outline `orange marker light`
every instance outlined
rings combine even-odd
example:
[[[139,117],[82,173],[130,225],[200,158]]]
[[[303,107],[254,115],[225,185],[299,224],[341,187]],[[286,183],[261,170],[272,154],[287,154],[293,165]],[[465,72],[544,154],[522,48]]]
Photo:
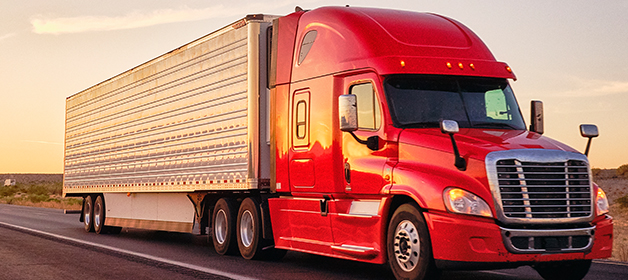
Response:
[[[405,67],[405,61],[401,60],[400,63],[400,64],[402,68]]]
[[[452,64],[449,62],[446,63],[446,64],[449,69],[453,68],[452,67]]]
[[[461,63],[458,63],[459,68],[462,70],[464,67],[465,66]]]
[[[472,70],[475,70],[475,67],[473,63],[472,63],[469,65]]]
[[[506,66],[506,70],[510,73],[512,73],[512,69],[508,66]]]

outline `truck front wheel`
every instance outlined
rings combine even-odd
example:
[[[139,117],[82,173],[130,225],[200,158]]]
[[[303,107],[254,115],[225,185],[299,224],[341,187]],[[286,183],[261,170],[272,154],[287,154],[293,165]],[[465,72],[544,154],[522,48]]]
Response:
[[[438,276],[438,272],[434,265],[432,257],[431,245],[426,224],[422,215],[414,205],[410,204],[402,204],[394,213],[388,227],[387,244],[388,261],[392,271],[397,279],[432,279]]]
[[[558,262],[544,263],[538,264],[534,266],[535,269],[543,279],[550,280],[579,280],[584,278],[588,272],[590,268],[592,260],[576,260],[574,261],[564,261]]]
[[[235,221],[234,209],[231,200],[224,198],[219,199],[214,208],[212,219],[212,228],[213,230],[212,239],[215,251],[220,255],[231,254],[237,251],[236,243],[234,239]]]

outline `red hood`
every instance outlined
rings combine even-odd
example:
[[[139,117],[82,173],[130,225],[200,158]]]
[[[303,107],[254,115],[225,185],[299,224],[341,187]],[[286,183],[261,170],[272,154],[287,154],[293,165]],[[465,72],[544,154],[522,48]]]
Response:
[[[517,130],[481,129],[460,129],[460,133],[455,134],[456,142],[460,151],[461,156],[478,160],[483,161],[488,153],[496,151],[519,149],[547,149],[574,152],[578,151],[564,144],[531,131]],[[403,130],[399,137],[400,149],[407,144],[442,152],[453,153],[452,144],[448,135],[443,133],[438,129],[407,129]]]
[[[432,192],[428,195],[421,195],[421,205],[427,208],[445,211],[441,195],[446,186],[459,186],[483,198],[494,209],[494,203],[488,181],[485,159],[489,153],[498,151],[528,149],[546,149],[556,151],[578,152],[572,148],[559,142],[536,133],[522,130],[474,129],[461,129],[455,137],[461,156],[466,159],[467,167],[463,173],[454,166],[453,148],[449,135],[442,133],[437,127],[427,129],[405,129],[399,135],[399,160],[394,172],[394,182],[400,186],[414,186],[419,181],[421,185],[431,186],[420,189],[423,193]]]

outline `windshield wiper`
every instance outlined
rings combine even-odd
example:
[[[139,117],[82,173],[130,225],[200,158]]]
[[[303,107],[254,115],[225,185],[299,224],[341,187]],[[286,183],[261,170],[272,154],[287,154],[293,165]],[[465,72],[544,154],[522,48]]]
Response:
[[[519,129],[509,124],[505,123],[488,122],[484,122],[482,123],[473,123],[472,127],[482,127],[491,128],[495,127],[500,128],[509,128],[514,130],[518,130]]]

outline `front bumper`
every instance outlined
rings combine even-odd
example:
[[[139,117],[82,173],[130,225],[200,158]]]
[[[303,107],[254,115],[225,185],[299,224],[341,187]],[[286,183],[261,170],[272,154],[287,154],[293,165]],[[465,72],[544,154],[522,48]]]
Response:
[[[519,230],[510,230],[499,226],[491,219],[446,213],[425,212],[424,214],[429,227],[432,246],[433,255],[437,262],[437,266],[450,269],[459,266],[464,269],[474,268],[481,269],[488,267],[492,268],[501,267],[511,267],[539,262],[545,262],[569,260],[606,258],[611,257],[612,249],[612,238],[613,228],[612,219],[606,215],[597,217],[590,228],[563,230],[546,230],[546,235],[541,231]],[[578,248],[576,238],[568,238],[567,248],[550,244],[548,249],[540,249],[534,245],[536,239],[537,244],[542,238],[560,236],[568,233],[569,235],[582,236],[588,234],[592,236],[592,244],[587,244]],[[520,245],[510,243],[512,237],[518,237],[529,236],[530,247],[522,249]],[[555,238],[551,238],[552,242],[556,242]]]

